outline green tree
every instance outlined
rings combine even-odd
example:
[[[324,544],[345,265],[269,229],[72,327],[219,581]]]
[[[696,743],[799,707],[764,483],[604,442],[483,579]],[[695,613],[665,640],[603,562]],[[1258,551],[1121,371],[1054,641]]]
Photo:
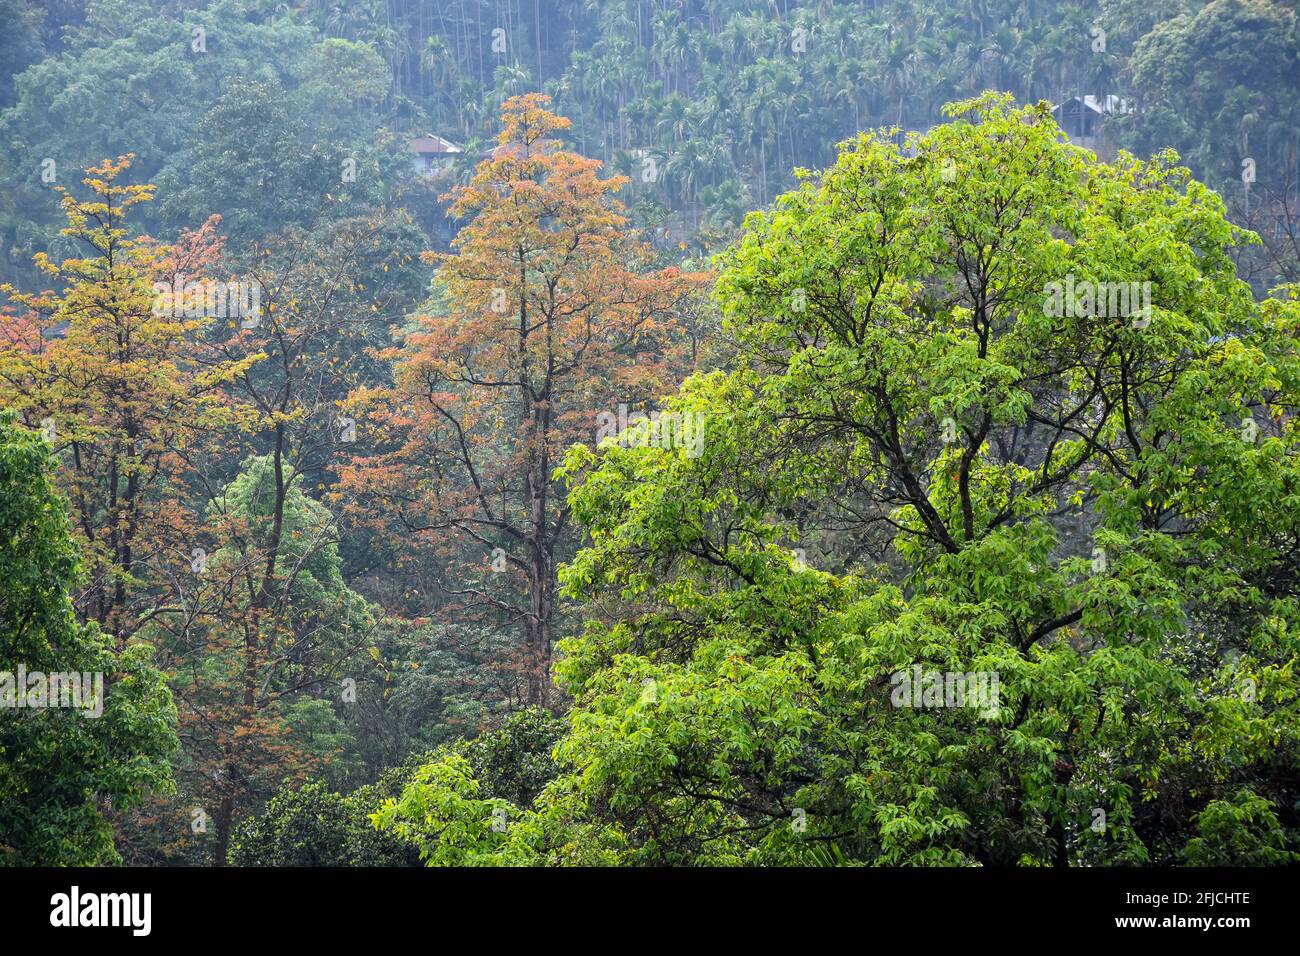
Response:
[[[0,865],[91,865],[117,862],[112,829],[102,814],[107,805],[119,810],[138,804],[145,796],[172,789],[170,756],[177,745],[175,708],[163,675],[151,664],[151,648],[137,643],[115,650],[111,639],[92,624],[77,624],[69,594],[81,569],[71,540],[66,508],[50,481],[49,449],[39,435],[17,426],[10,412],[0,417],[0,574],[5,582],[0,604]],[[15,709],[19,694],[31,701],[29,680],[35,671],[48,677],[57,674],[102,675],[95,701],[83,699],[84,711],[65,708]],[[19,668],[28,678],[18,685]]]
[[[213,819],[213,858],[217,866],[226,864],[231,832],[239,817],[260,805],[286,775],[325,772],[326,763],[344,753],[352,757],[331,768],[343,780],[355,769],[355,744],[342,715],[353,694],[344,695],[344,680],[368,668],[364,647],[373,624],[370,605],[343,582],[335,519],[328,509],[302,492],[301,476],[291,469],[281,489],[272,457],[255,455],[209,505],[209,534],[220,543],[203,569],[184,626],[171,626],[166,647],[175,687],[184,704],[182,716],[187,762],[179,777]]]
[[[532,848],[518,846],[517,832],[511,836],[512,825],[533,815],[532,805],[559,772],[553,751],[565,728],[564,720],[541,708],[530,708],[512,715],[497,729],[428,754],[408,771],[399,794],[387,798],[369,818],[377,829],[414,849],[427,865],[494,865],[531,862]]]
[[[345,794],[332,791],[321,781],[309,781],[300,787],[283,789],[270,800],[264,812],[241,823],[233,836],[230,861],[237,866],[414,866],[419,862],[415,850],[390,835],[377,832],[369,823],[368,814],[391,788],[384,782]],[[409,771],[398,779],[409,780]]]
[[[9,261],[0,260],[0,270],[16,270],[38,250],[61,251],[55,234],[58,210],[49,200],[49,180],[66,186],[83,169],[105,157],[132,153],[139,158],[134,173],[162,185],[165,196],[192,180],[197,124],[239,77],[276,84],[297,74],[311,45],[312,30],[282,15],[250,15],[250,0],[221,0],[175,15],[161,15],[150,0],[101,0],[86,7],[86,22],[67,31],[59,53],[32,65],[15,79],[16,104],[0,113],[0,141],[10,158],[0,175],[5,200],[0,200],[0,212],[13,203],[16,215],[0,215],[0,232],[13,255]],[[141,225],[156,236],[203,219],[167,220],[165,208],[149,209]],[[242,181],[246,174],[231,162],[219,170],[220,180],[203,185],[231,191],[225,180]],[[257,131],[244,128],[218,131],[242,138]]]
[[[333,792],[317,781],[295,788],[287,785],[269,802],[265,811],[239,825],[233,841],[232,860],[236,865],[349,865],[388,866],[417,865],[424,849],[438,850],[421,836],[431,820],[417,828],[387,827],[377,831],[370,818],[378,807],[381,818],[397,817],[397,799],[409,810],[426,790],[427,765],[450,761],[474,778],[474,786],[496,807],[529,806],[558,770],[551,752],[563,729],[563,722],[545,710],[529,709],[510,716],[498,728],[468,740],[461,740],[432,752],[417,754],[382,774],[378,782],[344,794]],[[503,816],[494,831],[491,809],[482,816],[488,832],[505,832]]]
[[[1123,131],[1128,144],[1147,151],[1168,147],[1177,148],[1200,177],[1216,188],[1242,187],[1242,161],[1247,158],[1255,160],[1259,184],[1280,179],[1285,166],[1294,170],[1300,112],[1300,39],[1293,10],[1267,0],[1215,0],[1194,13],[1186,13],[1158,24],[1136,46],[1131,63],[1134,85],[1143,98],[1143,113],[1126,118]]]

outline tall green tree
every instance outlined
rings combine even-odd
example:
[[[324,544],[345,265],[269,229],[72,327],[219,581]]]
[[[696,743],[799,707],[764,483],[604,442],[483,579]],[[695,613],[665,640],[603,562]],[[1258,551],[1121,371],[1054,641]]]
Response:
[[[150,663],[151,649],[146,644],[131,644],[119,650],[94,624],[78,624],[70,595],[79,573],[79,559],[70,536],[67,509],[50,482],[49,448],[40,435],[17,425],[11,413],[0,415],[0,573],[5,585],[0,601],[0,865],[91,865],[117,862],[112,829],[104,816],[105,808],[128,809],[150,794],[172,789],[170,757],[177,745],[175,708],[163,675]],[[81,708],[58,707],[32,708],[33,673],[47,681],[52,674],[91,675],[83,686],[103,688],[94,700],[83,698]],[[16,707],[20,695],[26,695],[27,707]]]

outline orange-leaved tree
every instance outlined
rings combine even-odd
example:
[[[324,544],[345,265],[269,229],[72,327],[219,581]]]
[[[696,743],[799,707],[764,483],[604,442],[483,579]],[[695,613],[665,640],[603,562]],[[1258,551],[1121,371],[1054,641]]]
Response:
[[[556,569],[573,540],[563,490],[552,475],[569,443],[594,440],[598,415],[620,403],[645,403],[672,388],[688,368],[682,323],[708,276],[674,267],[655,270],[653,251],[632,235],[617,195],[626,177],[600,178],[600,163],[565,149],[559,135],[571,124],[548,110],[549,97],[529,93],[505,101],[499,144],[478,167],[471,181],[449,193],[450,214],[467,220],[448,253],[425,253],[424,260],[437,267],[433,297],[398,346],[383,353],[394,369],[392,387],[361,389],[350,398],[361,437],[370,444],[341,475],[346,490],[411,548],[426,545],[456,560],[473,554],[476,571],[444,579],[444,610],[483,614],[491,623],[518,627],[522,693],[531,704],[549,703],[549,666],[556,621]]]
[[[132,162],[129,155],[91,167],[83,181],[91,194],[83,200],[59,186],[67,225],[61,232],[85,251],[56,263],[44,252],[34,258],[38,268],[62,288],[32,294],[1,286],[14,305],[0,324],[0,401],[16,410],[28,426],[44,428],[59,464],[56,478],[72,505],[75,528],[85,555],[87,582],[77,601],[78,611],[124,641],[157,616],[182,610],[173,584],[188,569],[196,521],[185,486],[220,435],[239,424],[244,414],[223,388],[256,361],[257,355],[230,361],[211,357],[201,341],[211,319],[206,310],[205,283],[190,285],[199,304],[157,289],[186,285],[182,271],[197,279],[220,252],[211,222],[170,247],[131,233],[126,222],[131,208],[153,198],[153,185],[120,182]]]

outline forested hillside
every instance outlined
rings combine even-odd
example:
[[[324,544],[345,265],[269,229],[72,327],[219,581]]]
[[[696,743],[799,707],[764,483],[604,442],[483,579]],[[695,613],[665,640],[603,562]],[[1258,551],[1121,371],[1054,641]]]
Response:
[[[595,865],[1256,866],[1300,863],[1300,203],[1300,32],[1293,4],[1263,0],[1048,1],[443,0],[0,0],[0,863],[15,865],[418,866]],[[57,673],[86,680],[59,697]]]

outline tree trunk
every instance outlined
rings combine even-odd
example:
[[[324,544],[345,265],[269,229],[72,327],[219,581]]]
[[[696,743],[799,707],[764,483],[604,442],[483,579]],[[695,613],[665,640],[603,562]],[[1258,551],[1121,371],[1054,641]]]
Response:
[[[547,508],[546,458],[543,452],[539,458],[531,484],[531,538],[527,557],[529,593],[528,615],[526,619],[526,644],[529,690],[529,705],[548,707],[550,695],[550,669],[555,584],[553,544],[548,533]]]
[[[213,866],[218,867],[227,867],[229,843],[233,814],[233,799],[229,796],[224,796],[220,801],[215,821],[216,831],[216,843],[214,849]]]
[[[1055,848],[1053,866],[1058,867],[1069,867],[1069,852],[1067,836],[1064,825],[1058,822],[1053,825],[1052,832]]]

